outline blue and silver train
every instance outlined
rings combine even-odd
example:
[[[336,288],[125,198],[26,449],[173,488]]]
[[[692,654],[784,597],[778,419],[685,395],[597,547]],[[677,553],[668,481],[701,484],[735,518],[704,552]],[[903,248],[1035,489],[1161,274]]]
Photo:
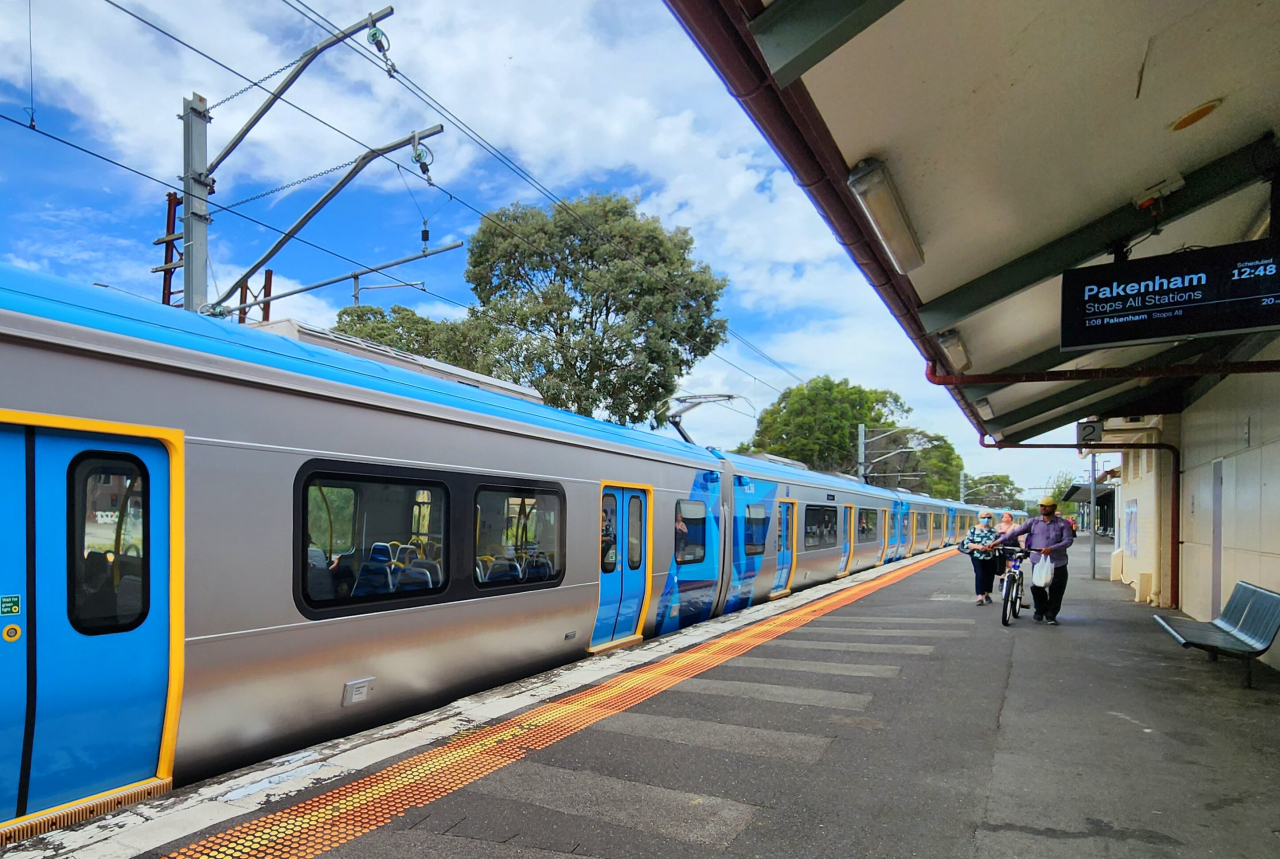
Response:
[[[950,544],[973,522],[974,507],[886,490],[769,459],[735,455],[559,411],[469,378],[450,379],[166,307],[140,298],[0,266],[0,547],[0,842],[317,741],[391,721],[508,680],[786,595],[792,591]]]

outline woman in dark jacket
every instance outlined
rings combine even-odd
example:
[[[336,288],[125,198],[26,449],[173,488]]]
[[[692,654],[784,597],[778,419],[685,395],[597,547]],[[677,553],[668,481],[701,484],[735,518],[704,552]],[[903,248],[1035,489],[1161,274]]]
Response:
[[[992,526],[993,514],[986,509],[979,512],[979,523],[970,528],[960,547],[969,554],[974,570],[977,605],[981,606],[992,602],[991,594],[998,566],[994,551],[982,549],[995,541],[999,536]]]

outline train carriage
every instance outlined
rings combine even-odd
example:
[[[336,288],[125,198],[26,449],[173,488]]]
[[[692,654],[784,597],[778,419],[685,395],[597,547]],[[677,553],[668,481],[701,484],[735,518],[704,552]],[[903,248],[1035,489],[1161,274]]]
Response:
[[[0,495],[0,537],[14,562],[0,567],[5,633],[0,646],[0,682],[15,692],[0,703],[0,827],[142,796],[280,752],[422,711],[480,688],[676,629],[952,541],[947,502],[893,492],[782,462],[727,453],[558,411],[475,379],[453,381],[110,292],[0,267],[0,469],[10,490]]]

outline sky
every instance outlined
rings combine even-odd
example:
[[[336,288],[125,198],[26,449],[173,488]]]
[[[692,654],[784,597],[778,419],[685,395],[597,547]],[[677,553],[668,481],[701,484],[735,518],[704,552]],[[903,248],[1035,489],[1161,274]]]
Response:
[[[471,0],[403,2],[383,24],[395,65],[448,111],[561,198],[611,191],[637,197],[641,211],[692,231],[697,256],[730,281],[720,309],[734,330],[789,369],[784,372],[732,339],[680,381],[686,393],[732,393],[745,398],[727,406],[706,405],[685,417],[685,427],[700,444],[731,447],[752,436],[756,416],[786,387],[819,374],[898,392],[912,408],[911,424],[950,438],[971,474],[1007,473],[1031,493],[1061,471],[1086,474],[1088,465],[1071,451],[987,451],[947,392],[926,382],[923,361],[761,135],[660,0]],[[273,262],[276,293],[419,251],[422,220],[428,218],[433,246],[469,238],[483,212],[517,201],[546,205],[546,198],[442,115],[357,52],[339,44],[316,59],[285,97],[343,133],[278,103],[217,171],[216,203],[226,206],[349,161],[365,151],[442,122],[445,132],[431,139],[433,187],[424,181],[404,149],[394,156],[404,168],[376,161],[305,229]],[[33,0],[28,40],[28,0],[0,0],[0,114],[26,122],[33,103],[37,127],[173,185],[182,169],[182,99],[197,91],[213,104],[208,151],[217,153],[262,100],[258,89],[217,104],[246,86],[246,81],[100,0]],[[164,233],[165,187],[10,124],[0,121],[0,262],[159,298],[161,250],[151,242]],[[293,61],[327,34],[284,0],[148,0],[120,3],[247,78],[259,80]],[[394,273],[421,286],[364,293],[362,303],[406,305],[434,318],[457,318],[474,299],[464,278],[465,248],[405,266]],[[274,241],[275,233],[233,213],[215,212],[209,234],[213,284],[226,288]],[[278,229],[292,223],[340,174],[329,174],[232,209]],[[352,298],[350,281],[279,302],[272,315],[330,326]],[[342,28],[361,20],[377,7],[340,0],[310,0],[310,7]],[[1070,426],[1038,440],[1074,441]]]

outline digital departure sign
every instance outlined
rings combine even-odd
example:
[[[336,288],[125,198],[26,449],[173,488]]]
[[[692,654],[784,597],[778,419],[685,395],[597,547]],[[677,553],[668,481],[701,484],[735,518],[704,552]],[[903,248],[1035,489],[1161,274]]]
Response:
[[[1184,251],[1160,256],[1067,270],[1062,277],[1061,350],[1091,349],[1172,340],[1204,335],[1280,328],[1280,241],[1265,240]]]

